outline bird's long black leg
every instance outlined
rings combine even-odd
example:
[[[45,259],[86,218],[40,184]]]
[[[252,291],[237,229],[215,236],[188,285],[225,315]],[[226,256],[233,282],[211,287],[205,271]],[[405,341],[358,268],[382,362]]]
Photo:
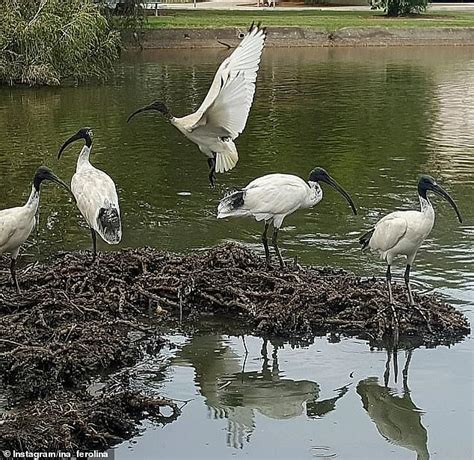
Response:
[[[92,261],[93,263],[96,259],[97,253],[97,243],[96,232],[92,227],[91,230],[91,234],[93,246],[93,257]]]
[[[424,313],[420,308],[415,305],[411,289],[409,276],[410,278],[410,271],[411,265],[407,264],[404,276],[404,278],[407,290],[408,296],[409,305],[413,307],[420,315],[424,320],[430,333],[433,333],[430,322]]]
[[[391,276],[390,265],[387,266],[386,277],[387,285],[389,296],[389,303],[392,304],[393,302],[392,291],[391,286],[391,282],[392,278]]]
[[[10,269],[11,274],[13,283],[15,287],[17,293],[20,294],[21,292],[17,278],[16,273],[16,258],[12,258],[11,260]]]
[[[390,377],[390,366],[392,354],[390,348],[387,348],[387,358],[385,366],[384,379],[384,383],[385,387],[388,387],[388,385]]]
[[[387,268],[386,276],[387,284],[389,295],[389,301],[390,307],[393,315],[393,319],[394,325],[393,323],[394,339],[394,347],[395,349],[398,345],[398,339],[399,335],[398,320],[397,313],[394,306],[391,285],[391,281],[392,277],[391,276],[390,265],[388,265]]]
[[[285,266],[284,262],[280,253],[277,242],[278,232],[279,229],[275,227],[274,228],[272,238],[272,243],[279,260],[280,266],[283,269]]]
[[[408,385],[408,373],[409,367],[412,357],[413,350],[411,347],[407,352],[405,365],[402,371],[403,381],[403,387],[405,392],[407,393],[410,391]]]
[[[410,281],[410,270],[411,266],[408,264],[407,263],[406,269],[404,275],[405,284],[407,289],[408,296],[408,300],[410,305],[414,305],[414,302],[411,290]]]
[[[269,250],[267,237],[267,233],[269,226],[269,222],[265,222],[265,225],[264,230],[262,236],[262,241],[265,251],[266,265],[268,269],[270,266],[270,254]]]
[[[208,163],[210,171],[209,172],[209,180],[211,188],[214,188],[215,184],[216,172],[215,174],[216,160],[216,155],[214,152],[214,157],[212,158],[208,158]]]

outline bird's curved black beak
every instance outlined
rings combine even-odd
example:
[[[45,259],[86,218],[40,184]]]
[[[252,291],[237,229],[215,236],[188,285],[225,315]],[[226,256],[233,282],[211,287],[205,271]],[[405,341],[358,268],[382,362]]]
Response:
[[[80,131],[72,136],[67,140],[65,142],[58,152],[58,157],[57,157],[59,160],[63,152],[67,147],[67,146],[76,141],[80,139],[84,139],[84,136]]]
[[[459,222],[462,223],[462,217],[458,208],[456,204],[449,194],[440,186],[437,184],[432,184],[430,188],[434,193],[440,196],[446,200],[452,207],[456,213],[458,218]]]
[[[341,194],[346,200],[349,204],[352,210],[354,215],[357,215],[357,212],[356,207],[352,199],[348,193],[328,174],[324,178],[320,178],[319,180],[325,182]]]
[[[157,110],[154,106],[153,108],[153,104],[151,104],[137,110],[130,115],[127,120],[127,123],[136,115],[143,112],[148,111]]]
[[[66,183],[57,176],[48,168],[44,166],[40,166],[37,170],[34,177],[34,186],[39,192],[39,188],[42,181],[47,180],[51,181],[56,183],[67,190],[70,195],[74,198],[74,197],[70,188]]]

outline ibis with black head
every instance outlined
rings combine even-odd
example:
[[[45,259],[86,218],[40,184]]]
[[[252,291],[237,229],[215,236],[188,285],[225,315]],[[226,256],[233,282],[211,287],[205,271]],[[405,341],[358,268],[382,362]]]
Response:
[[[71,180],[71,189],[80,211],[90,228],[93,246],[93,262],[96,258],[97,252],[97,233],[107,244],[117,244],[121,241],[122,233],[121,217],[118,196],[114,181],[104,172],[94,167],[90,162],[93,134],[91,128],[82,128],[65,142],[59,151],[58,160],[66,148],[72,143],[79,140],[86,141],[81,150],[77,162],[76,171]]]
[[[16,273],[16,261],[19,254],[20,247],[25,243],[35,226],[40,197],[40,187],[43,181],[48,180],[56,183],[63,187],[70,192],[68,185],[55,175],[51,170],[44,166],[40,166],[36,171],[34,176],[30,194],[26,203],[22,206],[0,210],[0,254],[11,253],[11,259],[10,270],[13,282],[17,293],[21,293]]]
[[[420,205],[420,211],[415,210],[399,211],[390,213],[377,222],[373,228],[362,236],[359,240],[363,250],[367,248],[379,253],[381,259],[387,263],[386,278],[390,304],[393,303],[391,284],[391,266],[396,256],[405,256],[407,263],[404,277],[409,305],[415,305],[410,285],[410,271],[418,251],[424,241],[430,233],[433,227],[435,219],[435,212],[427,194],[430,191],[446,200],[453,208],[461,224],[462,217],[456,204],[447,191],[437,184],[434,178],[428,175],[421,175],[418,184],[418,193]]]
[[[201,105],[195,113],[179,118],[174,116],[166,105],[161,101],[156,101],[135,111],[127,118],[129,122],[135,115],[148,111],[158,111],[185,136],[199,147],[200,151],[204,153],[208,158],[210,186],[214,186],[216,172],[221,173],[232,169],[238,161],[238,152],[234,141],[243,131],[246,125],[255,92],[257,74],[266,35],[265,28],[252,24],[248,32],[231,55],[224,60],[218,69],[208,92]]]
[[[222,199],[218,206],[218,218],[235,217],[252,217],[259,221],[264,221],[265,225],[262,237],[262,242],[264,247],[267,267],[270,267],[270,254],[268,244],[267,233],[269,226],[273,222],[272,244],[279,260],[280,267],[284,269],[284,262],[279,250],[277,239],[279,230],[285,217],[300,209],[311,208],[322,200],[323,192],[320,183],[326,183],[336,190],[346,199],[355,215],[357,214],[355,205],[349,194],[322,168],[317,167],[311,172],[307,182],[295,175],[275,173],[263,176],[254,180],[242,189],[229,194]]]

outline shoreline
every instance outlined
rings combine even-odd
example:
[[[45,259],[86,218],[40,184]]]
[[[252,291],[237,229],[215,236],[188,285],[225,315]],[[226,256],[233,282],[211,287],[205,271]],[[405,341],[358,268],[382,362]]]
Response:
[[[474,27],[451,27],[395,28],[374,26],[361,28],[355,27],[349,27],[331,31],[322,28],[302,27],[267,27],[266,47],[284,48],[291,47],[379,47],[402,46],[474,46]],[[183,49],[206,48],[232,48],[237,46],[240,40],[241,28],[236,27],[214,28],[167,28],[145,29],[141,31],[139,36],[140,48],[145,49]]]

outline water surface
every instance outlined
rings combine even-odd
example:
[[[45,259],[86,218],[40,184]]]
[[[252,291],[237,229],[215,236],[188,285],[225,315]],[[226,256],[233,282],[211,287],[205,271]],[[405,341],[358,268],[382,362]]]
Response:
[[[474,229],[474,48],[416,48],[382,49],[267,49],[264,53],[255,100],[246,130],[237,143],[241,161],[232,172],[219,175],[216,189],[208,188],[206,160],[199,150],[159,116],[143,115],[126,124],[127,114],[154,99],[164,100],[179,117],[198,107],[226,50],[161,51],[125,56],[109,84],[80,87],[33,89],[0,89],[0,122],[4,134],[0,139],[0,208],[17,205],[27,198],[34,169],[44,162],[66,181],[72,176],[80,145],[68,149],[59,163],[55,158],[62,142],[81,127],[90,126],[94,131],[93,163],[110,173],[118,185],[125,233],[120,247],[150,246],[179,252],[200,249],[230,240],[240,241],[261,252],[260,241],[261,225],[250,220],[216,221],[216,203],[227,190],[243,186],[255,177],[272,172],[294,173],[306,178],[315,165],[325,167],[353,196],[360,212],[355,218],[341,197],[327,188],[323,201],[312,210],[302,211],[286,219],[279,239],[285,258],[297,256],[303,263],[343,267],[364,275],[383,275],[385,268],[377,259],[360,253],[356,237],[390,210],[417,207],[416,184],[419,173],[432,174],[451,193],[463,213],[464,223],[460,226],[450,206],[434,197],[438,221],[419,253],[412,275],[415,290],[425,292],[437,291],[473,319],[474,306],[473,241]],[[173,398],[188,401],[179,420],[163,428],[151,427],[133,444],[126,443],[117,450],[117,458],[152,458],[159,451],[163,458],[336,458],[351,459],[410,458],[469,459],[473,457],[473,364],[472,337],[452,348],[416,349],[413,353],[406,382],[401,378],[406,356],[400,351],[397,381],[393,369],[385,387],[386,350],[370,350],[365,342],[343,338],[338,344],[321,337],[310,347],[293,349],[285,343],[262,354],[262,338],[246,337],[249,352],[246,361],[241,339],[204,331],[191,336],[172,336],[169,353],[143,363],[142,383]],[[91,248],[89,233],[81,217],[61,190],[49,185],[43,189],[40,227],[25,250],[21,264],[59,251]],[[401,282],[403,262],[393,269],[396,279]],[[116,250],[101,243],[100,250]]]

